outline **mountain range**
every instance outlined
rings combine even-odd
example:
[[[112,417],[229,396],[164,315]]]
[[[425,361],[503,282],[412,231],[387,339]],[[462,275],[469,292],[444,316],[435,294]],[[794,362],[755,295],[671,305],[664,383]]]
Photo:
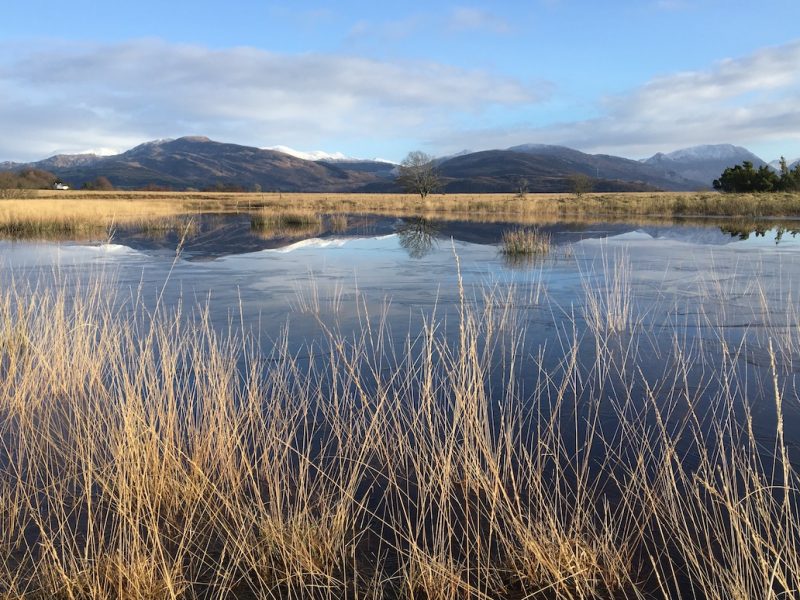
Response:
[[[0,163],[0,170],[40,169],[48,171],[73,187],[80,187],[100,177],[106,177],[116,188],[127,189],[154,187],[174,189],[259,189],[267,191],[350,192],[401,192],[396,182],[397,165],[386,161],[353,159],[340,154],[304,153],[280,146],[265,149],[213,141],[205,137],[191,136],[175,139],[146,142],[118,155],[98,156],[93,154],[57,155],[32,163]],[[768,164],[744,148],[725,144],[693,147],[665,154],[661,153],[640,161],[603,154],[588,154],[563,146],[535,144],[524,144],[501,150],[465,152],[436,160],[443,191],[468,193],[513,192],[524,186],[529,192],[565,192],[571,190],[573,177],[579,173],[590,178],[596,191],[707,190],[725,168],[749,160],[757,167]]]
[[[668,153],[658,153],[642,162],[658,170],[663,169],[664,173],[678,173],[682,176],[693,181],[704,182],[708,185],[722,173],[725,168],[747,161],[751,162],[757,168],[767,164],[759,157],[742,147],[726,144],[697,146]]]

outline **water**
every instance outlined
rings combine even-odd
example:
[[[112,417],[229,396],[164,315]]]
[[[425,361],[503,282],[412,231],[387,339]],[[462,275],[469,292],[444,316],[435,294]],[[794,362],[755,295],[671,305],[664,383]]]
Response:
[[[516,414],[527,423],[512,428],[519,446],[536,449],[538,427],[553,414],[562,428],[552,465],[548,451],[542,455],[544,479],[585,455],[603,466],[595,489],[610,506],[617,506],[626,490],[607,477],[625,474],[645,446],[650,452],[648,469],[658,470],[665,438],[673,442],[682,470],[714,475],[701,462],[715,456],[713,440],[734,434],[716,428],[733,409],[740,424],[749,421],[754,442],[764,457],[763,472],[781,484],[768,460],[775,455],[776,387],[783,401],[785,441],[791,462],[800,465],[800,403],[795,381],[800,365],[800,289],[800,242],[790,229],[764,226],[748,230],[736,223],[552,223],[539,228],[551,236],[551,251],[544,257],[512,261],[501,252],[501,235],[515,223],[485,223],[348,215],[345,227],[327,218],[318,225],[300,225],[264,234],[254,230],[247,215],[200,215],[184,240],[178,231],[157,234],[132,228],[119,228],[111,240],[45,242],[0,240],[0,281],[5,286],[25,280],[40,286],[57,285],[68,290],[100,279],[123,311],[137,304],[170,310],[180,305],[187,318],[206,311],[215,329],[252,335],[268,357],[285,331],[288,350],[303,367],[319,365],[319,370],[298,371],[325,374],[331,335],[368,350],[360,357],[375,368],[362,381],[384,378],[390,391],[395,367],[409,347],[419,352],[419,331],[435,322],[436,335],[458,353],[465,308],[474,314],[483,339],[496,318],[498,344],[488,355],[486,388],[492,433],[499,432],[509,389],[527,405]],[[389,467],[381,464],[359,487],[365,506],[386,518],[392,505],[376,483]],[[697,448],[686,424],[689,419],[705,430],[705,454]],[[316,450],[317,440],[303,431],[314,460],[336,462],[335,454]],[[622,414],[627,427],[641,425],[643,433],[627,446]],[[566,477],[551,484],[563,491],[575,484]],[[413,501],[417,482],[413,472],[406,483]],[[552,400],[565,390],[570,402],[559,405]],[[364,535],[365,557],[376,540]],[[387,354],[387,360],[368,354],[373,348]],[[510,469],[525,456],[522,451],[510,460]],[[669,434],[643,442],[662,428]],[[321,432],[319,444],[336,448]],[[398,397],[411,392],[400,380]],[[663,551],[656,536],[649,550]],[[607,463],[601,452],[618,452]]]
[[[112,239],[93,243],[0,241],[0,273],[7,282],[10,275],[31,279],[112,277],[122,298],[136,291],[148,302],[160,297],[164,305],[209,306],[213,320],[221,327],[233,317],[270,338],[289,321],[299,337],[309,309],[336,318],[344,327],[358,325],[357,309],[387,313],[387,322],[398,332],[408,328],[409,319],[436,310],[444,317],[458,304],[459,278],[472,299],[489,289],[514,285],[524,317],[541,343],[570,316],[580,321],[587,306],[587,288],[603,288],[612,265],[622,260],[629,264],[630,301],[636,308],[636,319],[651,329],[670,329],[680,325],[702,337],[704,327],[760,334],[785,329],[800,265],[800,238],[768,228],[750,235],[734,226],[590,224],[555,224],[540,227],[552,238],[552,252],[542,259],[510,260],[500,252],[501,234],[513,223],[482,223],[349,215],[346,230],[335,233],[323,225],[311,233],[302,231],[265,238],[252,231],[247,215],[198,215],[197,226],[181,245],[180,232],[171,232],[155,237],[134,229],[118,229]],[[706,324],[696,321],[702,314]]]
[[[559,361],[570,336],[583,340],[594,309],[606,314],[627,310],[622,336],[638,331],[636,366],[653,379],[663,376],[663,357],[680,336],[682,344],[699,347],[711,362],[724,345],[738,350],[737,360],[747,376],[768,368],[770,339],[790,393],[794,394],[792,377],[800,366],[795,354],[800,342],[795,301],[800,293],[800,239],[785,230],[761,226],[750,231],[734,222],[710,225],[688,224],[558,223],[540,226],[553,240],[550,255],[535,259],[510,260],[501,253],[501,235],[515,224],[348,215],[346,228],[333,233],[329,221],[264,236],[252,229],[248,215],[199,215],[184,242],[178,230],[154,236],[135,228],[118,228],[111,240],[46,242],[0,241],[0,275],[7,284],[11,276],[46,282],[103,279],[114,281],[120,303],[136,295],[146,303],[208,311],[217,329],[240,327],[257,336],[266,350],[288,325],[291,351],[300,353],[321,338],[319,320],[335,326],[344,335],[362,328],[366,320],[380,318],[398,348],[417,334],[422,322],[435,314],[447,336],[456,336],[461,284],[469,302],[482,306],[489,291],[494,290],[493,304],[506,302],[505,290],[514,287],[513,316],[526,333],[522,353],[530,358],[545,349],[550,365]],[[622,264],[624,281],[615,281],[615,266]],[[615,294],[609,291],[618,282],[625,288]]]

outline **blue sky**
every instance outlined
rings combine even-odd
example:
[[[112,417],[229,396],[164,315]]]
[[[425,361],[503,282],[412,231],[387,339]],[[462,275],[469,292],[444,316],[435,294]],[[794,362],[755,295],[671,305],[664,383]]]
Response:
[[[149,139],[195,135],[261,147],[276,145],[398,160],[414,148],[440,155],[467,149],[499,148],[529,142],[565,144],[588,152],[601,152],[637,158],[706,142],[743,144],[767,160],[800,157],[800,2],[784,0],[759,4],[702,0],[467,2],[263,2],[231,0],[227,3],[140,0],[136,3],[30,0],[6,5],[0,27],[0,160],[34,160],[60,152],[121,151]]]

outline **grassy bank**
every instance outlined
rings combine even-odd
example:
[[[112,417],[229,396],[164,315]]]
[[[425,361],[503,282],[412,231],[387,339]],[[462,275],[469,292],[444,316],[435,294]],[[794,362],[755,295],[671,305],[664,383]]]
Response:
[[[325,231],[340,233],[348,228],[348,215],[371,214],[423,219],[513,223],[534,228],[558,223],[579,226],[600,223],[625,223],[639,226],[676,224],[720,227],[732,233],[762,232],[773,227],[794,233],[800,229],[800,195],[644,194],[585,195],[579,199],[568,196],[529,195],[523,199],[508,195],[459,195],[437,196],[421,201],[418,196],[382,195],[268,194],[225,194],[142,192],[80,192],[49,197],[24,200],[0,200],[0,239],[77,240],[110,239],[117,228],[138,229],[147,234],[158,235],[173,232],[193,234],[192,217],[199,213],[250,214],[252,232],[264,238],[313,236]]]
[[[175,201],[143,198],[135,200],[112,200],[97,197],[90,199],[59,199],[38,198],[26,200],[0,200],[0,237],[15,239],[96,239],[110,236],[117,226],[136,227],[146,232],[181,230],[185,228],[189,217],[196,211],[191,204],[179,199]]]
[[[38,201],[57,200],[59,205],[69,202],[87,200],[101,205],[107,202],[134,205],[142,203],[140,210],[150,210],[150,205],[164,211],[163,205],[173,205],[172,211],[234,211],[245,212],[255,210],[279,211],[294,210],[331,213],[366,212],[406,215],[472,215],[483,217],[495,215],[607,216],[728,216],[751,217],[800,217],[800,193],[750,194],[724,194],[713,192],[672,192],[585,194],[580,197],[567,194],[528,194],[524,199],[511,194],[459,194],[433,195],[421,200],[418,195],[386,194],[268,193],[255,194],[182,192],[64,192],[40,191]]]
[[[587,277],[583,317],[564,326],[557,362],[521,350],[525,324],[517,321],[515,290],[488,289],[482,299],[456,307],[455,336],[436,318],[406,339],[394,340],[378,316],[363,315],[364,328],[354,336],[337,334],[334,323],[313,308],[305,317],[319,320],[320,343],[295,355],[283,339],[261,352],[246,330],[214,331],[202,311],[189,320],[163,308],[144,310],[135,298],[118,309],[104,282],[77,291],[72,303],[65,288],[11,286],[0,295],[0,594],[7,598],[548,598],[678,598],[789,598],[800,586],[798,474],[788,457],[782,414],[798,401],[780,385],[781,365],[798,359],[798,323],[768,347],[773,366],[758,397],[748,397],[735,346],[707,353],[677,334],[658,349],[665,371],[649,379],[637,364],[656,339],[632,313],[626,261],[603,264],[605,282]],[[754,431],[749,417],[754,405],[771,412],[774,429]],[[532,390],[517,387],[521,373],[537,373]],[[700,314],[697,326],[721,327]]]

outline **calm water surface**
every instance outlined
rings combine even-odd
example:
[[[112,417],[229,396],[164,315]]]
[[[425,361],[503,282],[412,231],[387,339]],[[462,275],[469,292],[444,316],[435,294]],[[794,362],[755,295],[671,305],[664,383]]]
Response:
[[[496,291],[489,303],[504,304],[508,287],[515,289],[512,313],[525,337],[519,348],[522,357],[557,365],[572,340],[576,340],[586,361],[591,361],[597,340],[587,333],[587,314],[597,302],[603,312],[614,311],[616,285],[630,304],[630,326],[614,337],[622,350],[634,348],[630,361],[653,383],[670,377],[666,357],[677,343],[697,357],[698,374],[708,365],[720,366],[724,352],[731,353],[745,398],[755,406],[756,425],[767,431],[774,426],[769,344],[774,346],[780,385],[786,400],[788,441],[793,452],[800,448],[800,413],[795,384],[800,345],[800,239],[781,230],[764,228],[755,233],[731,227],[692,225],[559,224],[540,227],[553,239],[550,255],[536,260],[509,261],[500,251],[501,234],[514,223],[479,223],[349,215],[346,226],[335,233],[326,219],[318,229],[265,235],[252,231],[248,215],[201,215],[182,245],[176,231],[156,237],[134,229],[118,229],[111,240],[46,242],[0,241],[0,277],[6,286],[12,278],[43,282],[103,279],[115,282],[121,303],[135,295],[154,305],[158,297],[166,307],[181,303],[184,309],[208,308],[216,328],[242,327],[257,334],[266,351],[287,324],[293,353],[314,347],[321,335],[317,317],[345,334],[363,328],[366,319],[381,318],[398,348],[417,333],[423,321],[435,314],[445,335],[456,336],[460,280],[469,301],[482,308],[489,290]],[[520,370],[521,389],[536,386],[536,369]]]

